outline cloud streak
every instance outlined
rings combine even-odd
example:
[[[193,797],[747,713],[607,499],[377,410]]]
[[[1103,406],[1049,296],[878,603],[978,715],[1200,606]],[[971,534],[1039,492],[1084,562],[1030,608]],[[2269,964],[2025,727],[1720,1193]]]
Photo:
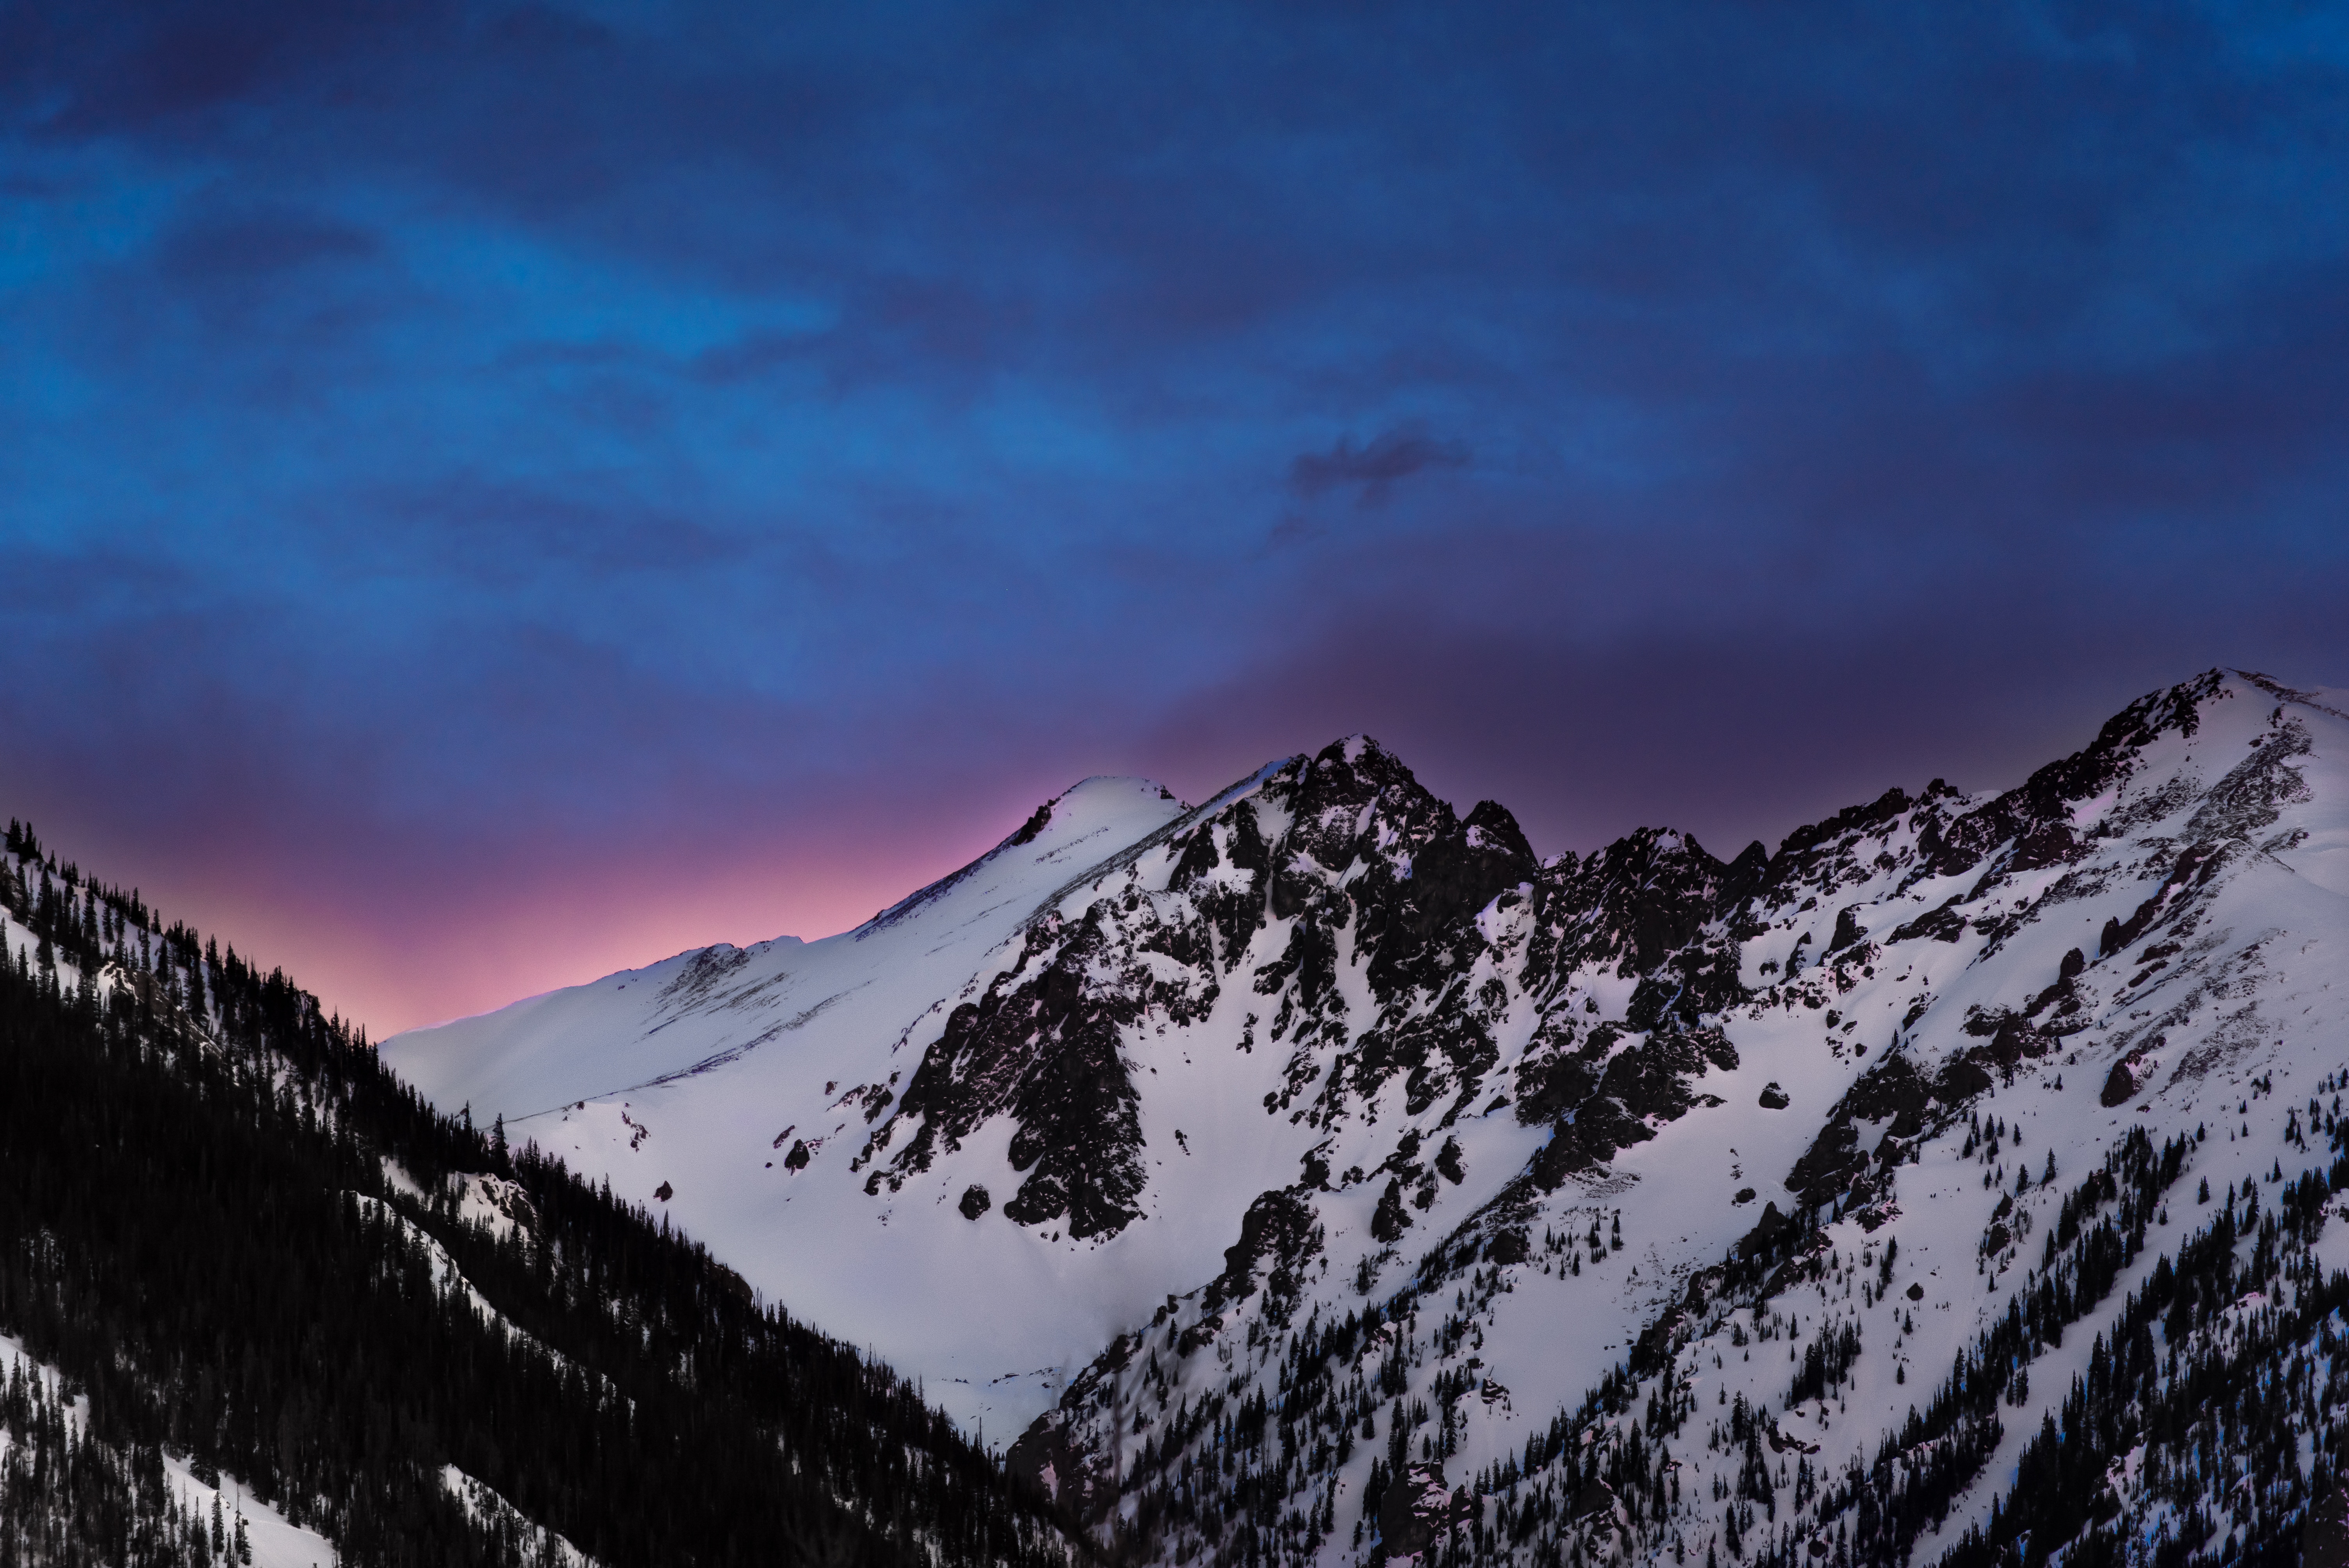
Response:
[[[1421,429],[1396,427],[1358,446],[1350,437],[1341,437],[1328,451],[1301,453],[1290,461],[1289,487],[1301,497],[1316,500],[1334,490],[1350,490],[1361,507],[1374,507],[1382,504],[1396,483],[1425,470],[1466,468],[1471,457],[1464,443],[1440,439]]]

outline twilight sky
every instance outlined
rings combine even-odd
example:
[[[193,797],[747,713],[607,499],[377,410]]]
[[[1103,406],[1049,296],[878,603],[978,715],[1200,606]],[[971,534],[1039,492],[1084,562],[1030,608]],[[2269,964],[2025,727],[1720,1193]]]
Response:
[[[782,6],[97,2],[0,12],[0,813],[296,975],[380,1034],[708,943],[837,931],[984,848],[1079,776],[1141,771],[1195,799],[1267,758],[1367,728],[1460,805],[1498,797],[1547,853],[1667,821],[1725,854],[1896,783],[2002,784],[2079,742],[2126,700],[2220,662],[2349,685],[2349,30],[2330,6],[2147,5]]]

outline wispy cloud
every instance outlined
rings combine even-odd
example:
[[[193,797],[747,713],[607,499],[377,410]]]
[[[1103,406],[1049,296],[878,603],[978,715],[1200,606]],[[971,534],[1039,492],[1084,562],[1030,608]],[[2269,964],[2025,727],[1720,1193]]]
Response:
[[[1384,431],[1368,442],[1358,446],[1350,437],[1342,437],[1327,451],[1301,453],[1291,460],[1288,485],[1300,496],[1315,499],[1333,490],[1351,490],[1361,506],[1375,506],[1384,501],[1396,483],[1423,470],[1466,468],[1471,457],[1464,442],[1440,439],[1417,427],[1401,427]]]

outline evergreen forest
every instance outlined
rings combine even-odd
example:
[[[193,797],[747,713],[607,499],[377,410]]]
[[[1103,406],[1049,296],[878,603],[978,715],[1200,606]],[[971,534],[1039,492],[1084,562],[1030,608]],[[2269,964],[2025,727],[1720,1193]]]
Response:
[[[436,1112],[382,1068],[365,1037],[301,988],[46,854],[29,827],[11,822],[0,870],[10,949],[0,967],[0,1328],[58,1377],[54,1390],[18,1363],[0,1397],[0,1568],[37,1563],[145,1568],[251,1560],[240,1522],[191,1511],[167,1481],[165,1460],[257,1500],[334,1542],[340,1563],[422,1568],[565,1562],[563,1542],[598,1564],[1061,1565],[1069,1550],[1043,1508],[888,1367],[796,1322],[663,1221],[588,1185],[533,1147]],[[492,1179],[514,1223],[468,1222],[455,1197],[465,1177]],[[451,1469],[509,1506],[470,1504]]]

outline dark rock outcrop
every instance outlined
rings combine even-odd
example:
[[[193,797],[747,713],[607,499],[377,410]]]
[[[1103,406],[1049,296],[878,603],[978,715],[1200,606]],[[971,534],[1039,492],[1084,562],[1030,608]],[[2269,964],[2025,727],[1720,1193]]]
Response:
[[[1276,1189],[1258,1195],[1243,1216],[1238,1241],[1224,1253],[1225,1269],[1205,1290],[1202,1311],[1212,1315],[1228,1303],[1246,1299],[1256,1289],[1258,1266],[1269,1263],[1268,1288],[1275,1297],[1294,1295],[1296,1267],[1318,1249],[1318,1222],[1312,1205],[1293,1192]]]
[[[1387,1560],[1420,1555],[1433,1546],[1440,1536],[1472,1516],[1475,1505],[1464,1490],[1454,1491],[1448,1487],[1440,1463],[1418,1462],[1408,1465],[1390,1484],[1377,1507],[1381,1540]]]

